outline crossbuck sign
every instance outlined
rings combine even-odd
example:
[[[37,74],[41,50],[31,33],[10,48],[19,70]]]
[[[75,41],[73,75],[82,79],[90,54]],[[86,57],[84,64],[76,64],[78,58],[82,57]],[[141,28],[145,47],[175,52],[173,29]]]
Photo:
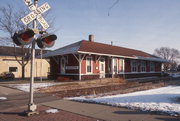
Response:
[[[48,24],[41,14],[45,12],[50,9],[50,7],[48,3],[47,2],[42,5],[41,6],[37,8],[32,2],[31,0],[23,0],[28,7],[31,11],[31,12],[20,20],[26,25],[33,21],[33,20],[37,19],[38,21],[45,30],[50,27],[49,26]]]

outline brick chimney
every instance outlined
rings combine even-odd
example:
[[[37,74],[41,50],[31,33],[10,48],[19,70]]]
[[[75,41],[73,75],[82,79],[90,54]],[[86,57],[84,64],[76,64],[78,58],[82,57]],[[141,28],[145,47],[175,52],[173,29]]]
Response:
[[[92,35],[89,35],[89,41],[92,42],[94,41],[94,35],[90,34]]]

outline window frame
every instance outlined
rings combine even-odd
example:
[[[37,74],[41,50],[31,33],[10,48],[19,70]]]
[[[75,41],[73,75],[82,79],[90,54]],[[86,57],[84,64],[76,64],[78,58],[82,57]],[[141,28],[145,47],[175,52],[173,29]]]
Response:
[[[150,62],[150,72],[155,72],[155,63],[154,62]]]
[[[18,72],[18,67],[9,67],[9,72]],[[14,68],[12,69],[12,68]],[[10,69],[11,68],[11,69]],[[12,69],[12,70],[11,69]],[[13,70],[14,69],[14,70]]]
[[[92,74],[93,72],[93,68],[92,57],[91,56],[87,56],[86,59],[86,74]],[[91,69],[90,67],[90,72],[88,72],[88,65],[87,64],[89,60],[87,59],[90,59],[90,65]]]
[[[135,73],[138,72],[138,62],[136,60],[132,60],[131,63],[131,72]],[[135,67],[134,64],[134,63],[136,63]],[[135,72],[134,70],[135,68]]]
[[[141,61],[141,65],[140,68],[141,72],[146,72],[146,61]]]

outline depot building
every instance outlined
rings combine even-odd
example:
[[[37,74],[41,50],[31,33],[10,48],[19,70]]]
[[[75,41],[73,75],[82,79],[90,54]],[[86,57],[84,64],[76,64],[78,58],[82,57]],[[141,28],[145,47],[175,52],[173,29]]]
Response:
[[[161,76],[162,72],[162,67],[163,63],[168,62],[165,60],[160,58],[142,51],[126,48],[107,44],[99,43],[94,41],[94,36],[90,35],[88,40],[83,40],[66,46],[47,53],[42,56],[45,58],[49,58],[50,60],[50,70],[49,77],[52,78],[56,79],[59,77],[65,77],[69,79],[81,80],[85,80],[103,78],[110,78],[114,77],[129,78],[150,77],[155,76]]]

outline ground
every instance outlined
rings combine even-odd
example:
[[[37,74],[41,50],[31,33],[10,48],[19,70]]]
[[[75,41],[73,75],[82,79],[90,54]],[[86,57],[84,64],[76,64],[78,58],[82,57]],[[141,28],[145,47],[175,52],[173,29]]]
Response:
[[[125,93],[132,92],[136,91],[162,87],[167,85],[169,82],[164,83],[164,81],[160,81],[160,83],[155,82],[151,83],[147,82],[148,83],[135,83],[137,82],[128,83],[125,81],[120,80],[116,80],[104,81],[100,80],[97,82],[93,81],[85,82],[79,82],[61,83],[52,87],[40,89],[37,88],[37,92],[35,94],[35,102],[38,106],[38,110],[40,111],[40,115],[30,117],[26,117],[21,113],[27,109],[28,99],[28,92],[23,92],[15,89],[14,85],[9,88],[7,84],[1,84],[0,89],[1,100],[0,101],[0,118],[5,121],[12,120],[30,120],[28,121],[35,120],[55,120],[59,121],[59,119],[68,121],[72,121],[77,120],[77,121],[90,120],[94,121],[95,120],[110,120],[115,121],[119,120],[126,121],[138,121],[142,120],[147,121],[178,121],[179,119],[178,117],[174,117],[163,115],[156,114],[152,114],[147,112],[145,113],[141,111],[127,109],[119,107],[111,107],[103,105],[95,104],[77,103],[79,102],[70,101],[62,99],[62,97],[65,97],[65,94],[71,94],[69,96],[79,93],[80,96],[82,92],[87,95],[89,93],[98,96],[112,95]],[[47,109],[53,109],[58,109],[59,112],[55,113],[46,113]],[[179,82],[173,81],[173,83],[178,84]],[[64,94],[59,94],[59,93],[67,92]],[[106,92],[114,90],[113,92]]]

